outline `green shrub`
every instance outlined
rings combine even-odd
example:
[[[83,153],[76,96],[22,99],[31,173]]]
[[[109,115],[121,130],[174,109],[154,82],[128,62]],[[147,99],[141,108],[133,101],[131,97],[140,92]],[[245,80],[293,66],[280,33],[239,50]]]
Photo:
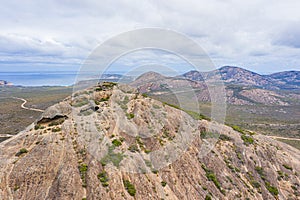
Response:
[[[109,178],[108,180],[107,172],[103,170],[102,172],[97,175],[97,176],[103,187],[107,187],[109,184],[108,185]]]
[[[134,114],[132,113],[126,113],[126,117],[129,119],[130,119],[134,118]]]
[[[211,180],[219,190],[223,193],[225,191],[221,190],[221,185],[213,171],[207,168],[206,167],[203,163],[201,166],[205,171],[206,172],[206,176],[210,182]]]
[[[61,130],[61,128],[59,127],[54,127],[56,128],[52,128],[52,132],[60,132]]]
[[[75,100],[77,101],[72,104],[74,108],[75,107],[81,107],[89,103],[88,99],[77,99],[79,100]]]
[[[16,185],[15,184],[14,191],[16,191],[20,189],[20,186]]]
[[[64,118],[60,118],[62,119],[55,120],[50,123],[49,126],[54,126],[62,124],[65,120]]]
[[[265,182],[266,179],[265,174],[262,167],[256,166],[255,169],[256,171]]]
[[[161,184],[164,188],[167,184],[167,182],[163,181],[162,180]]]
[[[214,138],[218,138],[219,136],[219,134],[217,133],[203,131],[200,133],[200,138],[203,139]]]
[[[104,102],[109,100],[111,98],[109,96],[107,97],[102,98],[98,101],[100,102]]]
[[[192,111],[186,110],[182,110],[185,112],[190,115],[193,119],[198,120],[200,120],[204,119],[210,121],[211,119],[200,113],[199,113]]]
[[[232,139],[232,138],[224,134],[220,134],[219,139],[225,141],[231,141]]]
[[[84,164],[82,164],[79,166],[78,167],[82,181],[82,186],[84,187],[88,186],[86,184],[86,176],[88,168],[88,165],[83,163]]]
[[[167,105],[174,108],[181,110],[181,108],[179,106],[167,103],[168,102],[163,102],[163,105]]]
[[[153,107],[155,109],[159,109],[162,108],[158,105],[154,104]]]
[[[200,113],[188,110],[185,110],[180,107],[176,105],[171,104],[166,102],[161,102],[164,104],[162,105],[167,105],[174,108],[181,110],[185,112],[189,115],[194,119],[196,120],[200,120],[204,119],[208,121],[211,121],[211,119]]]
[[[129,180],[123,180],[123,182],[124,186],[127,191],[131,196],[135,196],[136,192],[135,186],[132,184],[131,183]]]
[[[128,149],[129,151],[134,153],[135,152],[139,152],[138,146],[135,144],[131,144],[133,145],[130,145]]]
[[[277,196],[279,193],[278,189],[274,186],[270,185],[270,183],[269,182],[265,182],[266,187],[269,192],[274,196]]]
[[[114,166],[119,167],[120,162],[123,160],[124,156],[122,153],[115,153],[114,150],[115,146],[113,145],[108,148],[108,154],[103,157],[100,161],[103,167],[104,166],[108,163],[111,162],[112,162]]]
[[[281,180],[285,177],[284,173],[281,171],[277,171],[278,175],[277,179],[280,181]]]
[[[240,127],[236,125],[234,125],[230,127],[234,128],[232,129],[239,132],[245,134],[244,130]]]
[[[250,183],[253,187],[258,188],[260,188],[261,187],[259,182],[255,181],[256,180],[251,180]]]
[[[274,186],[273,186],[267,181],[266,180],[265,174],[262,167],[260,167],[256,166],[255,169],[260,176],[264,182],[267,189],[272,195],[277,196],[279,194],[278,189]]]
[[[243,134],[241,136],[242,141],[243,140],[245,145],[253,144],[254,143],[254,139],[250,136]]]
[[[283,168],[284,167],[287,169],[292,171],[294,169],[292,167],[286,164],[283,164]]]
[[[143,151],[147,154],[148,154],[152,151],[150,149],[146,149]]]
[[[146,160],[146,158],[144,161],[147,167],[152,167],[152,162],[150,160]]]
[[[122,142],[120,140],[116,139],[115,138],[112,142],[112,144],[116,147],[118,147],[122,145]]]
[[[207,194],[205,198],[205,200],[212,200],[212,197],[211,196]]]
[[[35,131],[36,130],[40,129],[41,125],[37,124],[34,126]]]
[[[238,159],[241,160],[243,159],[242,153],[236,150],[236,154]]]
[[[22,155],[23,154],[28,153],[28,150],[24,148],[23,148],[19,150],[20,151],[16,153],[15,156],[19,156],[18,157]]]
[[[221,187],[221,186],[218,180],[217,179],[216,175],[211,171],[206,173],[206,178],[207,176],[208,180],[213,182],[218,189],[222,188]]]

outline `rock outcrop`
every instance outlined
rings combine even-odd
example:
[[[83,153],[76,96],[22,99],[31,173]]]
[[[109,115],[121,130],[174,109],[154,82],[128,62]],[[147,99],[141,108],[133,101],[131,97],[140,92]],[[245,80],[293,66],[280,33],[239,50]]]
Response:
[[[0,144],[0,199],[22,199],[26,200],[41,199],[137,199],[236,199],[299,199],[300,191],[299,175],[300,171],[300,152],[296,149],[262,135],[242,131],[238,132],[227,126],[204,120],[198,120],[195,116],[140,94],[134,89],[124,86],[107,83],[106,84],[75,93],[73,97],[49,108],[38,121],[22,132]],[[95,105],[99,106],[98,110],[93,109],[90,101],[94,101]]]

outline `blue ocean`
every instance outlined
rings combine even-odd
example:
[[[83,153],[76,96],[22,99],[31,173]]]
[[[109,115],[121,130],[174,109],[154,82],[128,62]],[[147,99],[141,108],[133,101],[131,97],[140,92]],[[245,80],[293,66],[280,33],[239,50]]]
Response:
[[[1,72],[0,70],[0,80],[2,80],[7,81],[11,83],[15,86],[70,86],[74,84],[77,80],[77,76],[78,72],[76,71],[59,71],[35,72],[37,71],[31,72]],[[86,80],[91,79],[99,79],[100,75],[99,74],[98,76],[96,72],[88,72],[84,73],[81,73],[80,77],[86,79]],[[117,72],[118,74],[123,73],[121,72]]]
[[[58,72],[0,72],[0,80],[4,80],[13,83],[13,85],[17,86],[21,85],[22,86],[68,86],[74,84],[75,80],[76,80],[77,72],[72,72],[60,71]]]

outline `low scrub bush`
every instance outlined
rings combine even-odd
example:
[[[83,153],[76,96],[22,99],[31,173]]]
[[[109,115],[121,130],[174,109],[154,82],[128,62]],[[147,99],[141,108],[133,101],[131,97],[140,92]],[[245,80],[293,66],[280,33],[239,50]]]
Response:
[[[28,153],[28,150],[24,148],[23,148],[19,150],[20,151],[16,153],[15,156],[19,156],[18,157],[22,155],[23,154]]]
[[[135,196],[136,192],[135,186],[128,180],[123,180],[123,182],[124,186],[127,191],[131,196]]]
[[[245,145],[249,145],[254,143],[254,141],[253,137],[252,137],[248,135],[243,134],[242,133],[241,138],[244,142]]]
[[[103,170],[102,172],[97,175],[97,176],[103,187],[107,187],[109,185],[108,182],[109,181],[108,177],[107,172]]]

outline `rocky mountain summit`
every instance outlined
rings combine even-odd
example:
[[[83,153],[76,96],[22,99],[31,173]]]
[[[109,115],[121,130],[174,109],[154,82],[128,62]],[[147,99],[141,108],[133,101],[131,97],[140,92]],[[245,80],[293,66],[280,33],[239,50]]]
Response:
[[[181,76],[188,79],[198,81],[210,81],[219,80],[219,79],[223,80],[225,84],[230,84],[257,87],[264,89],[270,89],[274,90],[283,89],[287,90],[294,89],[300,89],[300,71],[293,71],[281,72],[268,75],[262,75],[239,67],[225,66],[216,70],[208,72],[191,71],[186,73]]]
[[[22,199],[26,200],[41,199],[151,199],[261,199],[299,199],[300,195],[300,152],[296,149],[262,135],[243,130],[237,127],[230,127],[211,121],[201,120],[197,113],[187,112],[173,106],[150,98],[141,94],[135,89],[126,85],[118,85],[114,83],[104,83],[94,87],[74,93],[74,95],[47,109],[37,121],[19,134],[0,144],[0,199]]]

